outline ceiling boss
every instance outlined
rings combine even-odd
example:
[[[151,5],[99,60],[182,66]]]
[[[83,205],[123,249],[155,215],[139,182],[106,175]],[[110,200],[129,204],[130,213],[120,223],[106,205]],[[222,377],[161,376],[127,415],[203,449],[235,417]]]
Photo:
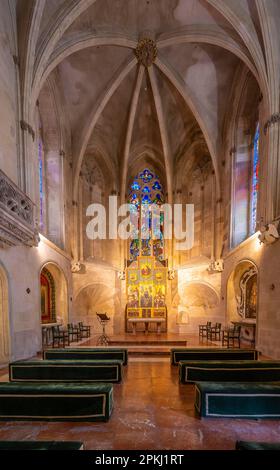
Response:
[[[154,62],[156,59],[158,51],[157,48],[155,41],[150,38],[142,38],[141,41],[140,39],[136,48],[135,53],[139,63],[146,67],[150,67]]]

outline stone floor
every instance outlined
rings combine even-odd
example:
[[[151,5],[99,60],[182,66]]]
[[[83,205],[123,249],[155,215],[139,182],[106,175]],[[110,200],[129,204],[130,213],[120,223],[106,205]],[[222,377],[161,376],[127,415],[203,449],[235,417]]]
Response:
[[[280,420],[201,419],[195,415],[194,404],[194,385],[179,385],[178,380],[178,368],[170,366],[169,362],[163,362],[154,358],[146,361],[144,357],[138,361],[132,361],[125,369],[124,380],[122,384],[114,385],[114,410],[109,423],[72,423],[18,422],[0,422],[0,440],[78,440],[83,441],[87,450],[94,449],[104,450],[113,449],[136,449],[140,450],[163,449],[234,449],[236,440],[279,441],[280,431]],[[2,370],[0,380],[7,381],[7,370]]]

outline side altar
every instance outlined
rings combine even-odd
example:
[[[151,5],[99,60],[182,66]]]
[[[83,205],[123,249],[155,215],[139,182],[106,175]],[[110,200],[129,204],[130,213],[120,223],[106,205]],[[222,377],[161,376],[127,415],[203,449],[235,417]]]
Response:
[[[134,261],[133,261],[127,269],[127,297],[126,320],[126,332],[132,331],[136,333],[136,325],[143,327],[143,331],[147,332],[149,328],[153,331],[159,332],[158,326],[160,323],[160,332],[167,332],[167,326],[166,290],[167,286],[167,269],[161,261],[152,256],[140,256]],[[135,318],[135,322],[132,321]]]

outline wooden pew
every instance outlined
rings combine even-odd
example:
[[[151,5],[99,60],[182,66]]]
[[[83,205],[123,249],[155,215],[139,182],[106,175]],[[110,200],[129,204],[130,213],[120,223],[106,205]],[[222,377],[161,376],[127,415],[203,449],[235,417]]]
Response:
[[[280,418],[280,382],[260,383],[255,383],[241,382],[237,383],[229,382],[195,382],[195,407],[200,417],[239,418],[253,419],[264,418],[271,418],[273,419]]]
[[[108,421],[112,412],[113,406],[113,385],[109,384],[65,383],[58,382],[54,383],[26,383],[4,382],[0,384],[0,420],[9,421],[19,420],[30,421]]]
[[[212,360],[216,361],[233,360],[258,360],[258,351],[251,349],[239,349],[217,348],[178,348],[174,349],[171,349],[171,365],[178,365],[180,361],[195,361],[200,360],[207,361]]]
[[[76,360],[121,360],[124,366],[127,365],[128,359],[128,353],[127,349],[119,348],[85,348],[79,347],[81,348],[50,349],[44,350],[43,353],[43,359],[54,360],[67,360],[69,359]]]
[[[17,361],[9,364],[9,380],[13,382],[31,381],[36,382],[52,382],[56,381],[67,382],[101,382],[120,383],[122,379],[122,361],[113,360],[109,361],[103,360],[98,361],[80,360],[38,360],[36,361]]]
[[[236,444],[235,449],[238,450],[280,450],[280,442],[269,442],[249,441],[236,441]]]
[[[18,450],[20,451],[25,450],[58,450],[69,451],[84,450],[84,446],[83,442],[75,441],[0,441],[0,451],[5,450],[11,450],[9,451]]]
[[[280,381],[280,361],[244,361],[179,361],[179,379],[181,383],[191,383],[197,381],[207,381],[224,382],[229,381],[236,382],[263,382]]]

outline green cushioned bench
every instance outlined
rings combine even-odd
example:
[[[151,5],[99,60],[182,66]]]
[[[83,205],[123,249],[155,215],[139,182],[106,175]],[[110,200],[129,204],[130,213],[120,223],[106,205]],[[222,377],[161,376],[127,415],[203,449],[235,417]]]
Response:
[[[113,385],[109,384],[65,383],[58,382],[51,384],[44,384],[36,382],[30,383],[0,382],[0,420],[5,421],[25,420],[30,421],[107,421],[111,414],[113,406]]]
[[[43,359],[54,360],[66,360],[70,359],[77,360],[121,360],[124,366],[127,365],[128,359],[128,354],[127,349],[107,348],[84,348],[79,348],[52,349],[43,350]]]
[[[77,441],[0,441],[0,451],[5,450],[20,450],[18,451],[27,450],[52,450],[50,451],[57,450],[68,451],[77,450],[84,450],[84,443]]]
[[[216,361],[225,360],[258,360],[258,351],[251,349],[237,349],[215,348],[182,348],[180,349],[170,349],[171,357],[171,365],[177,365],[181,361],[195,361],[200,360],[205,361],[212,360]]]
[[[102,382],[119,383],[122,379],[122,361],[111,360],[111,361],[102,360],[98,361],[80,360],[46,360],[38,361],[18,361],[9,364],[9,380],[14,382],[15,381],[37,381],[39,382],[44,381],[49,382],[53,381],[72,382]]]
[[[255,419],[260,418],[280,418],[280,382],[272,382],[264,384],[260,383],[249,383],[243,382],[237,383],[229,382],[225,383],[217,382],[195,382],[195,408],[201,417],[219,417],[242,418],[251,418]]]
[[[253,360],[249,361],[179,361],[179,379],[181,383],[188,383],[198,381],[209,381],[224,382],[228,381],[251,382],[265,382],[280,381],[280,361],[256,361]]]
[[[276,450],[280,451],[280,441],[278,442],[266,442],[246,441],[237,441],[236,444],[236,450]]]

